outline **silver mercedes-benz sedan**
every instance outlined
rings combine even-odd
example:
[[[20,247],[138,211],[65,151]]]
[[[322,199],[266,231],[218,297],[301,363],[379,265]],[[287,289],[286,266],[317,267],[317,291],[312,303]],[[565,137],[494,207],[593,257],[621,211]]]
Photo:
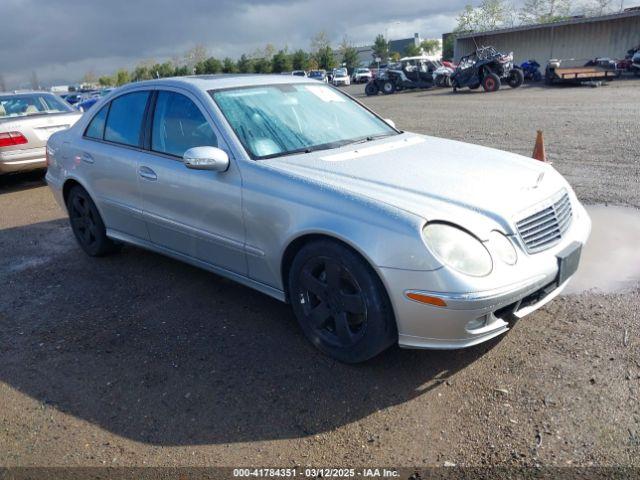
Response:
[[[527,315],[557,296],[575,272],[592,223],[569,184],[551,165],[502,151],[402,131],[335,88],[297,76],[231,76],[225,75],[156,80],[128,85],[104,98],[70,130],[54,134],[48,142],[48,182],[58,202],[67,209],[76,239],[87,255],[100,256],[115,251],[120,243],[133,244],[191,263],[290,303],[304,333],[321,351],[343,362],[363,362],[398,342],[402,347],[445,349],[466,348],[505,333],[516,319]]]
[[[5,94],[0,93],[0,174],[19,171],[42,169],[46,168],[45,148],[47,140],[52,133],[67,128],[76,122],[82,114],[74,109],[58,96],[47,92],[33,92],[29,93]]]

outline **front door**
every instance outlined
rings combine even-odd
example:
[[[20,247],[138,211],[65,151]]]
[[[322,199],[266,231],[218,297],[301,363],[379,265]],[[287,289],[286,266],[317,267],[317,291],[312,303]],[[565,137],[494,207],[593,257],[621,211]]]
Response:
[[[195,146],[215,146],[229,152],[221,137],[198,100],[187,92],[175,90],[163,90],[158,92],[152,117],[150,150],[139,163],[138,171],[143,201],[143,210],[151,241],[168,250],[186,255],[233,272],[245,275],[247,271],[244,249],[244,233],[241,204],[241,177],[237,166],[232,157],[227,172],[217,172],[187,169],[182,158],[185,151]]]

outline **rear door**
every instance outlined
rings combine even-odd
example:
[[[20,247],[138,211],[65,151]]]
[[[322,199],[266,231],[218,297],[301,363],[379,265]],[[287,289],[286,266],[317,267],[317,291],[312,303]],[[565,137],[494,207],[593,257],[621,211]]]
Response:
[[[151,95],[149,89],[125,93],[115,98],[96,113],[79,141],[74,147],[74,163],[81,172],[80,177],[87,179],[87,186],[103,217],[107,229],[113,232],[128,235],[148,241],[148,234],[142,214],[142,203],[138,180],[138,163],[144,155],[142,148],[143,122]]]
[[[235,273],[246,274],[247,269],[244,253],[244,233],[241,203],[241,177],[236,163],[232,157],[227,172],[219,172],[187,169],[183,162],[183,153],[190,148],[200,146],[213,146],[223,149],[231,156],[230,151],[206,110],[199,100],[188,91],[176,88],[157,91],[149,118],[147,147],[151,150],[140,159],[139,170],[144,212],[151,241],[162,247],[197,259]]]

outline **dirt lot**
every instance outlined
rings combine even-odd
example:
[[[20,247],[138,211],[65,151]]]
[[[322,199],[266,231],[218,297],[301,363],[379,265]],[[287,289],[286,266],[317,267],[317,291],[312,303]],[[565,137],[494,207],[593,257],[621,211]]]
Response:
[[[619,465],[640,467],[640,290],[613,294],[587,293],[564,296],[524,320],[501,340],[463,352],[390,351],[362,366],[344,366],[321,356],[303,338],[288,307],[254,291],[166,258],[127,246],[119,255],[101,259],[87,258],[75,245],[63,214],[37,174],[0,179],[0,440],[0,465],[120,466],[141,465],[403,466],[468,465]],[[611,203],[640,207],[639,81],[622,81],[600,89],[535,87],[489,93],[414,92],[363,100],[405,129],[492,146],[530,155],[537,127],[545,130],[549,157],[587,203]],[[361,96],[362,87],[351,87],[350,91]]]

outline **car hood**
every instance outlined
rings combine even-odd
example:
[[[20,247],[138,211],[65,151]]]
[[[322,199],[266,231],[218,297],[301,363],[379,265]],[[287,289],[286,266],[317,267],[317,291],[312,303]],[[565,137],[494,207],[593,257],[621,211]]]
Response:
[[[531,208],[568,187],[565,180],[548,164],[503,151],[450,140],[413,134],[404,134],[387,139],[332,150],[272,159],[266,161],[272,167],[309,180],[329,185],[337,189],[390,205],[430,221],[440,220],[461,224],[483,238],[492,230],[499,227],[507,233],[514,233],[515,222],[524,218]]]

